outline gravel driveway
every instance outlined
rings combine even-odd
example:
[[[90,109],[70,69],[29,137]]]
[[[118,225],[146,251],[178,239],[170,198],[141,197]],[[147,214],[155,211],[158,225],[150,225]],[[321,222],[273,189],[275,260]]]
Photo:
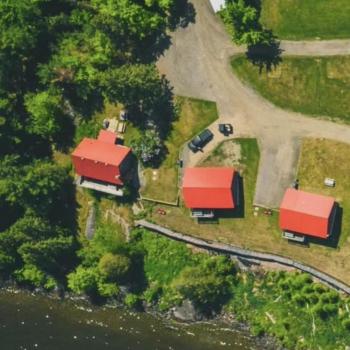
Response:
[[[254,203],[261,206],[272,208],[278,207],[286,188],[290,186],[295,176],[301,141],[305,137],[322,137],[350,143],[350,127],[322,120],[283,110],[273,105],[242,83],[232,72],[230,65],[230,56],[242,52],[242,49],[233,45],[222,24],[215,15],[211,6],[209,0],[192,0],[196,13],[196,22],[185,28],[181,28],[173,34],[171,46],[160,59],[158,63],[159,70],[167,76],[173,86],[176,94],[216,101],[221,122],[231,122],[235,129],[235,137],[256,137],[259,143],[261,156]],[[301,53],[328,54],[332,52],[347,54],[350,47],[350,41],[338,41],[300,43],[296,44],[289,42],[281,44],[288,54],[295,52]],[[203,154],[194,155],[187,152],[185,156],[188,164],[193,165],[198,162]],[[217,136],[204,150],[207,154],[221,139]],[[211,128],[216,129],[215,124]]]

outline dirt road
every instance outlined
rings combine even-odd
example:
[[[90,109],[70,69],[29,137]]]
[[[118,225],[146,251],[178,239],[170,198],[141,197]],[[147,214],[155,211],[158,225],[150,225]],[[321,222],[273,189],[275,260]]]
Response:
[[[322,120],[283,110],[273,105],[261,97],[250,88],[242,83],[232,72],[230,65],[230,57],[237,53],[242,52],[242,48],[238,48],[233,45],[222,24],[215,15],[208,0],[192,0],[196,13],[196,22],[185,28],[181,28],[173,34],[171,46],[157,64],[161,72],[167,76],[174,88],[176,94],[216,101],[221,121],[230,121],[235,127],[235,137],[256,137],[259,143],[261,155],[254,204],[272,208],[278,207],[285,190],[292,182],[295,177],[296,168],[302,137],[323,137],[350,143],[350,127]],[[283,44],[287,54],[291,53],[297,46],[299,55],[305,50],[305,55],[314,53],[327,54],[327,45],[310,43],[310,45],[302,42],[298,44],[290,43]],[[194,165],[204,154],[187,154],[188,164]],[[205,153],[212,149],[222,138],[217,138],[204,149]],[[347,53],[350,42],[346,41],[342,53]],[[213,125],[211,129],[215,129],[217,125]]]

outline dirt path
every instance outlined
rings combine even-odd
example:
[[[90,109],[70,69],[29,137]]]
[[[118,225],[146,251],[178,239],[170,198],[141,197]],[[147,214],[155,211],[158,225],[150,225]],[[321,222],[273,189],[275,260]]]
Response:
[[[192,0],[196,10],[196,22],[185,28],[180,29],[172,36],[172,45],[158,63],[159,70],[167,76],[174,88],[176,94],[216,101],[221,121],[229,121],[234,125],[236,137],[256,137],[259,143],[261,154],[258,178],[256,188],[254,204],[272,208],[278,207],[286,188],[289,187],[295,176],[296,166],[300,148],[301,139],[308,136],[328,138],[350,143],[350,127],[322,120],[283,110],[273,105],[261,97],[250,88],[242,83],[232,72],[230,65],[230,57],[237,53],[242,52],[242,48],[238,48],[233,45],[222,24],[215,15],[208,0]],[[301,54],[303,45],[307,48],[305,55],[309,52],[328,52],[327,45],[315,43],[309,45],[301,42],[297,44],[287,42],[284,47],[289,54],[293,49]],[[186,152],[187,162],[192,165],[199,161],[203,154],[194,155]],[[222,139],[218,137],[203,150],[206,154]],[[218,126],[212,125],[212,130]]]
[[[347,39],[343,40],[333,40],[311,41],[282,41],[281,46],[282,51],[284,55],[312,56],[323,56],[346,55],[350,55],[350,40]]]

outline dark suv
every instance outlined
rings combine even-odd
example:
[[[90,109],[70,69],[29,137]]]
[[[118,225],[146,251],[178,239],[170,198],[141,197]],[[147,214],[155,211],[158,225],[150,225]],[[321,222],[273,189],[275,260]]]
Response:
[[[212,140],[214,135],[213,134],[210,130],[206,129],[198,135],[188,143],[188,146],[191,151],[196,152],[201,149],[209,142]]]

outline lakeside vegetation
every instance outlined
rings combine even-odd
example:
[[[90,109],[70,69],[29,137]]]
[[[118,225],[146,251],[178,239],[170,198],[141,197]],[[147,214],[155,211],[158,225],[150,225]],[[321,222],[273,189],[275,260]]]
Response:
[[[318,0],[261,0],[261,22],[268,28],[272,30],[279,39],[298,40],[329,39],[346,38],[350,38],[350,25],[349,21],[350,15],[350,3],[346,0],[334,0],[330,1]]]
[[[349,56],[322,57],[284,57],[280,63],[269,71],[262,70],[243,56],[237,56],[232,59],[232,68],[236,75],[243,81],[247,83],[265,98],[281,108],[316,116],[324,117],[328,119],[342,122],[350,124],[350,120],[348,111],[350,107],[350,87],[349,82],[350,60]]]
[[[313,282],[309,275],[292,272],[268,272],[258,269],[254,272],[245,273],[238,270],[234,263],[224,256],[212,256],[200,251],[193,251],[183,243],[173,241],[146,230],[136,230],[132,233],[130,242],[126,243],[120,233],[116,234],[115,228],[105,224],[99,227],[94,238],[80,253],[83,258],[82,264],[69,277],[69,285],[77,293],[83,292],[95,296],[114,297],[133,309],[140,309],[151,306],[154,310],[168,311],[173,307],[181,305],[184,300],[190,300],[200,314],[208,316],[221,311],[232,312],[239,321],[249,322],[253,335],[269,334],[274,336],[280,344],[290,349],[339,349],[343,350],[350,340],[350,300],[320,284]]]

